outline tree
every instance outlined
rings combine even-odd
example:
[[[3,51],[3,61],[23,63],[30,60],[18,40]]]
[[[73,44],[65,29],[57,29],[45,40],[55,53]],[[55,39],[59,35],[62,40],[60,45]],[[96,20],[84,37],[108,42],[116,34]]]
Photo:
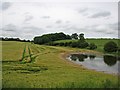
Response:
[[[85,40],[84,35],[82,32],[80,35],[79,33],[79,38],[81,41],[82,42],[86,41]]]
[[[71,36],[72,39],[78,39],[78,34],[77,33],[73,33]]]
[[[116,52],[118,48],[117,44],[115,42],[111,41],[107,42],[104,46],[104,51],[107,52]]]
[[[82,33],[80,34],[79,34],[78,47],[81,48],[86,48],[89,44],[85,41],[84,34]]]
[[[70,35],[66,35],[66,39],[72,39]]]

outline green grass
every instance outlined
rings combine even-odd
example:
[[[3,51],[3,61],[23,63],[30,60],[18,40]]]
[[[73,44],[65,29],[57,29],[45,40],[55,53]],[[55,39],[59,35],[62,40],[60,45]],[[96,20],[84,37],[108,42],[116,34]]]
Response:
[[[25,43],[20,42],[16,42],[12,41],[14,42],[8,41],[3,43],[1,41],[0,43],[2,43],[2,53],[3,60],[9,60],[7,59],[14,61],[18,60],[22,58],[23,48],[24,50]]]
[[[102,72],[98,72],[91,70],[86,69],[79,65],[77,65],[64,59],[62,55],[64,55],[64,53],[69,53],[79,51],[84,52],[88,52],[99,53],[99,52],[81,49],[76,48],[64,47],[58,47],[41,45],[29,44],[31,43],[16,42],[10,41],[12,42],[7,41],[3,41],[2,43],[3,47],[2,48],[2,57],[3,63],[2,67],[3,69],[2,76],[3,74],[3,79],[2,84],[3,88],[108,88],[112,87],[113,88],[118,86],[118,78],[116,75],[106,74]],[[34,58],[34,62],[29,63],[21,64],[19,60],[20,59],[22,58],[23,52],[25,45],[29,46],[30,50],[30,53],[33,55],[30,57]],[[26,52],[29,56],[29,50],[26,50]]]

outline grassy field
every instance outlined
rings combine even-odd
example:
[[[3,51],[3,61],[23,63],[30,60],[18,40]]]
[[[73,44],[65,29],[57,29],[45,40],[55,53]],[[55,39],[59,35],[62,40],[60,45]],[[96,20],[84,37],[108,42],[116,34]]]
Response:
[[[2,85],[3,88],[114,88],[118,87],[118,78],[116,75],[106,74],[102,72],[97,72],[93,70],[90,70],[86,69],[80,65],[77,65],[64,59],[64,57],[65,53],[69,53],[78,51],[81,52],[89,52],[98,53],[100,52],[80,49],[67,47],[59,47],[51,46],[39,45],[28,43],[19,42],[11,41],[5,41],[1,42],[2,44],[2,67],[3,71],[2,74],[3,78]]]

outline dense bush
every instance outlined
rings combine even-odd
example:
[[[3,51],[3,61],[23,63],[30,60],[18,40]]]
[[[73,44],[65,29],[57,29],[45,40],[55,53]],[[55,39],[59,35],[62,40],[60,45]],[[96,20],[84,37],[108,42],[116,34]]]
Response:
[[[72,47],[78,47],[78,42],[73,42],[69,45]]]
[[[120,46],[118,49],[118,52],[120,52]]]
[[[64,46],[68,46],[68,42],[66,42],[65,41]]]
[[[78,41],[74,42],[50,42],[45,45],[56,46],[66,46],[64,47],[69,46],[75,48],[86,48],[89,47],[87,48],[92,50],[97,48],[97,46],[93,43],[88,44],[86,41],[82,42],[81,41]]]
[[[72,42],[66,42],[65,41],[64,46],[71,46]]]
[[[78,42],[78,47],[80,48],[84,48],[88,47],[89,44],[85,41],[83,42]]]
[[[58,46],[64,46],[64,43],[62,42],[58,44],[60,45]]]
[[[96,49],[97,47],[94,43],[90,43],[89,45],[89,49],[92,50]]]
[[[104,51],[107,52],[116,52],[118,48],[117,44],[115,42],[111,41],[107,42],[104,46]]]

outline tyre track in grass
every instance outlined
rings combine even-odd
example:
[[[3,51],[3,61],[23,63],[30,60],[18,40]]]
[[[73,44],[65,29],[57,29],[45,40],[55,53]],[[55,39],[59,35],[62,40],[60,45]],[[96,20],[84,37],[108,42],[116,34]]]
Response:
[[[22,60],[21,58],[20,63],[31,63],[33,61],[34,57],[32,57],[32,55],[29,45],[25,45],[22,56]]]
[[[22,55],[22,59],[21,57],[20,62],[22,62],[24,60],[25,56],[26,49],[26,45],[25,45]]]
[[[9,63],[5,63],[9,65],[7,66],[5,66],[4,71],[8,71],[8,73],[14,72],[18,73],[27,74],[33,74],[37,73],[35,74],[40,73],[47,70],[49,69],[45,66],[40,66],[35,63],[34,62],[36,58],[38,53],[36,54],[35,55],[32,51],[31,45],[29,44],[25,44],[25,46],[23,48],[23,52],[21,56],[22,56],[18,63],[11,62]],[[14,64],[12,66],[9,64]],[[17,67],[16,65],[17,63]]]
[[[29,56],[30,60],[30,64],[32,61],[32,56],[29,46],[28,47]]]
[[[24,50],[23,48],[22,58],[19,60],[21,64],[30,63],[31,63],[35,62],[36,57],[40,55],[38,54],[42,53],[40,51],[36,53],[34,51],[33,53],[32,47],[31,45],[25,45]],[[36,47],[33,48],[34,49],[35,48],[36,50]]]

